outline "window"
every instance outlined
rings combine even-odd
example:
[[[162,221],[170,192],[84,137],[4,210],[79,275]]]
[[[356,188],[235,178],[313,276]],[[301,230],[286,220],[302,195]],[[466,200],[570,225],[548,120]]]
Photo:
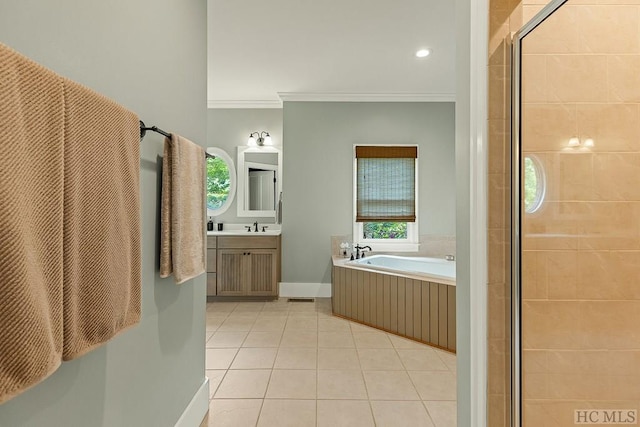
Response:
[[[375,250],[414,251],[418,249],[417,205],[416,201],[417,187],[417,146],[407,146],[394,145],[390,146],[355,146],[354,173],[354,241],[359,244],[371,246]]]
[[[524,207],[526,213],[532,213],[537,211],[542,204],[544,198],[546,183],[543,168],[538,158],[531,155],[526,155],[524,158]]]
[[[211,216],[219,215],[223,213],[227,210],[234,198],[236,185],[235,178],[235,168],[233,162],[226,152],[220,149],[209,147],[206,151],[216,157],[207,157],[206,162],[207,181],[206,190],[207,214]]]

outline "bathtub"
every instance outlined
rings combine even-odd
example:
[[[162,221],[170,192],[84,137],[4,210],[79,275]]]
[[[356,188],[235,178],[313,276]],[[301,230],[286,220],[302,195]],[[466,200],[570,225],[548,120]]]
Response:
[[[361,268],[399,274],[406,277],[417,278],[421,280],[434,281],[449,285],[455,285],[456,275],[456,265],[455,261],[448,261],[443,259],[422,257],[407,257],[387,255],[375,255],[344,263],[346,267]]]
[[[333,258],[332,279],[332,310],[334,315],[444,349],[456,353],[456,309],[455,262],[432,258],[405,257],[386,255],[373,255],[359,260],[350,261],[342,258]]]

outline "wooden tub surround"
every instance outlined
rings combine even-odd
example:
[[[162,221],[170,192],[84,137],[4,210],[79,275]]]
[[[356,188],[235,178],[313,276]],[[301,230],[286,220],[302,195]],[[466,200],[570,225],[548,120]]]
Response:
[[[334,263],[332,270],[332,310],[335,315],[455,353],[456,349],[456,290],[455,286],[389,273],[350,267],[343,267],[339,261]]]

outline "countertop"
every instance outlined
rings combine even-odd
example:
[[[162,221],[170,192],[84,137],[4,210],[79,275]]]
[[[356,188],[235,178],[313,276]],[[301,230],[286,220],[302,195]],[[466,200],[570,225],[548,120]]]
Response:
[[[240,236],[249,237],[270,236],[274,236],[281,235],[281,229],[280,225],[268,224],[264,225],[268,228],[263,232],[262,229],[263,225],[258,225],[259,231],[257,232],[253,231],[253,226],[251,231],[247,231],[245,225],[239,224],[224,224],[224,231],[207,231],[207,236]]]

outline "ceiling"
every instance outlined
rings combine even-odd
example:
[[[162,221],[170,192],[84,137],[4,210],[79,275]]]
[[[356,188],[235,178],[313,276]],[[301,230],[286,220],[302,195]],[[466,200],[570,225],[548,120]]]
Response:
[[[208,103],[210,108],[280,107],[283,100],[368,101],[453,101],[455,90],[455,43],[454,0],[208,0]],[[415,51],[427,47],[433,52],[426,59],[415,58]]]

